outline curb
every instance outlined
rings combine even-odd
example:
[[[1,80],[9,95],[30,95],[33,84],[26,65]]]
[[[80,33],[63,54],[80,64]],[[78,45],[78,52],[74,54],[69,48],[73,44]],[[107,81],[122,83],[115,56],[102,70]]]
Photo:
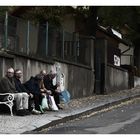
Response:
[[[139,98],[140,96],[140,95],[134,95],[136,96],[132,96],[122,99],[120,99],[116,101],[110,102],[100,106],[84,111],[83,112],[72,115],[56,120],[53,121],[49,123],[35,129],[30,131],[27,131],[21,134],[32,134],[36,132],[36,131],[40,131],[41,129],[48,128],[51,126],[51,127],[56,125],[60,123],[64,123],[70,120],[72,120],[81,116],[90,114],[91,113],[97,111],[99,111],[108,107],[109,107],[120,104],[121,102],[125,102],[131,100],[135,98]]]

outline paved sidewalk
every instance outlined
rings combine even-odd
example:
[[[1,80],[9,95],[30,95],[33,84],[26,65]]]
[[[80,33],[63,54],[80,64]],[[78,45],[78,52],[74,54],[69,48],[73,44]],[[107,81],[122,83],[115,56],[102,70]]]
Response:
[[[10,114],[0,114],[0,133],[3,134],[16,134],[27,133],[36,129],[39,129],[45,126],[46,127],[56,124],[60,122],[64,122],[65,121],[79,116],[83,114],[89,113],[93,111],[100,110],[100,109],[108,107],[108,106],[118,104],[122,102],[136,97],[140,97],[140,87],[137,87],[129,90],[125,90],[113,93],[111,93],[107,95],[95,95],[88,97],[77,99],[75,99],[71,100],[67,107],[64,108],[64,110],[60,110],[56,112],[50,111],[48,111],[44,114],[38,115],[20,116],[15,116],[11,117]]]

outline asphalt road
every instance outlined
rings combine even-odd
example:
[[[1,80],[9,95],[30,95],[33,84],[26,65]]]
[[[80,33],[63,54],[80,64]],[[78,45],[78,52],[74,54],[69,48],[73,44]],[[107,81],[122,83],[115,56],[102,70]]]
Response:
[[[140,99],[133,99],[133,100],[123,103],[117,106],[113,106],[113,107],[102,110],[98,112],[95,112],[87,116],[83,116],[80,118],[73,120],[70,121],[63,124],[63,123],[56,126],[44,129],[39,132],[39,133],[44,134],[140,134]]]

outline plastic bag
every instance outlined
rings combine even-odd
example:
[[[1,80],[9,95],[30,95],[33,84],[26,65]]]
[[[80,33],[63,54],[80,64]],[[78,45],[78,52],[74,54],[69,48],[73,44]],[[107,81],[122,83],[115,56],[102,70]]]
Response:
[[[49,109],[49,107],[48,102],[46,97],[45,96],[42,100],[41,105],[42,109]]]
[[[70,93],[66,90],[65,90],[59,94],[60,101],[65,102],[63,103],[68,103],[70,100]]]
[[[53,96],[49,95],[48,94],[49,105],[50,109],[54,111],[58,111],[58,108],[56,104]]]

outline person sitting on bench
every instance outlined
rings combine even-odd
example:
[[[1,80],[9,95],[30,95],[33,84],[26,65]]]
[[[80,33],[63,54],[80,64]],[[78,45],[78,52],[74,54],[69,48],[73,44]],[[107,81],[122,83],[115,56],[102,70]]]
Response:
[[[14,99],[16,102],[16,114],[20,116],[29,115],[29,112],[27,111],[28,109],[28,102],[29,96],[28,94],[20,93],[16,90],[14,79],[14,70],[12,67],[8,69],[6,74],[5,77],[3,77],[0,81],[0,91],[3,93],[12,93],[14,95]]]

